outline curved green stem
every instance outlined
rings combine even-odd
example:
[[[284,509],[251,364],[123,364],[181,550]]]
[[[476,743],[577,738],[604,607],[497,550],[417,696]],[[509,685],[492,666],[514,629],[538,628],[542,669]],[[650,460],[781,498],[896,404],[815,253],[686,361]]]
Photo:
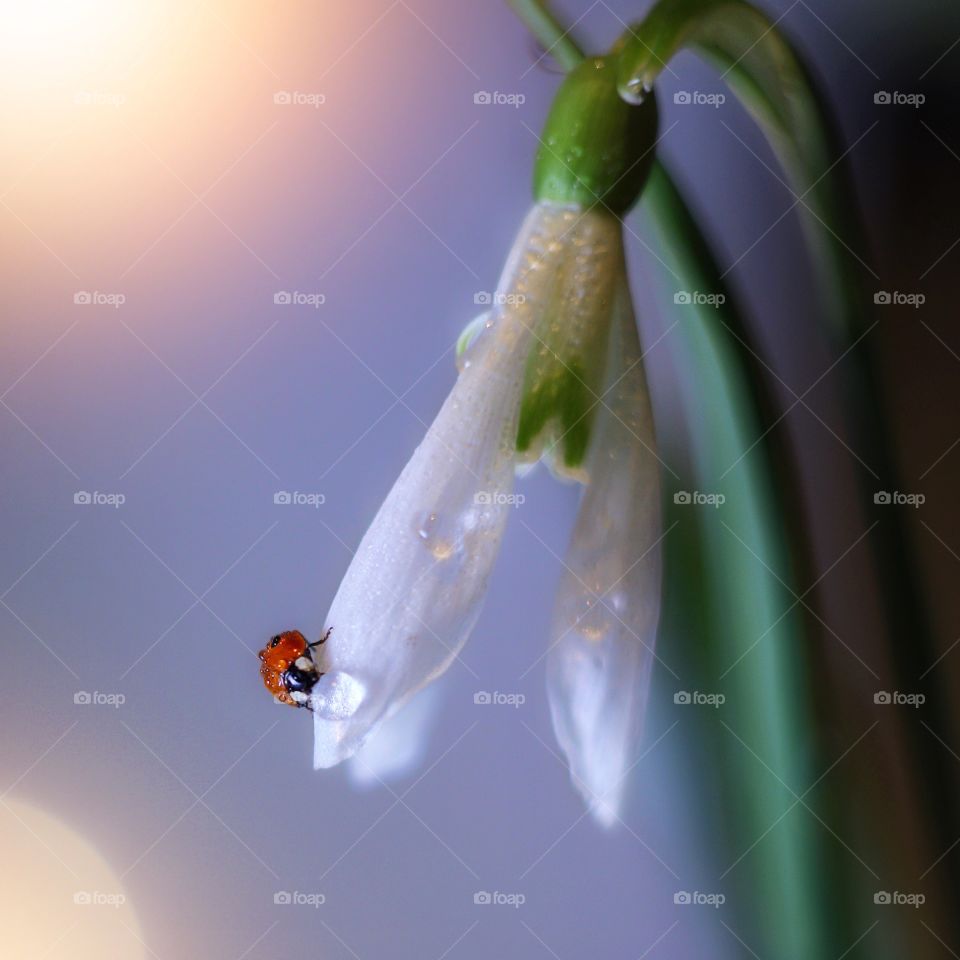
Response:
[[[509,4],[519,18],[538,40],[545,50],[566,70],[572,70],[583,58],[584,54],[569,30],[565,30],[560,22],[553,14],[546,3],[539,0],[508,0]]]
[[[745,0],[660,0],[641,22],[623,33],[619,83],[621,95],[630,102],[640,102],[670,61],[682,49],[690,49],[715,68],[768,138],[795,192],[796,205],[825,286],[824,304],[836,337],[851,340],[865,328],[860,281],[850,268],[850,259],[862,257],[863,244],[852,202],[853,195],[838,175],[839,141],[813,78],[790,43],[765,14]]]

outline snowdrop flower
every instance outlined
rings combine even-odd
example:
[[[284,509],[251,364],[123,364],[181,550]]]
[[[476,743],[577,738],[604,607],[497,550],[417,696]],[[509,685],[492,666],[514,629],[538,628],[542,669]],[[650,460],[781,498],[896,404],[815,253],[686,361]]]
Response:
[[[315,767],[330,767],[354,753],[378,724],[451,664],[475,624],[512,503],[520,407],[535,330],[563,320],[551,320],[563,300],[608,287],[619,244],[619,224],[608,215],[545,202],[534,205],[523,224],[494,297],[495,306],[461,358],[461,371],[455,386],[365,534],[329,611],[330,638],[313,651],[321,677],[312,690],[311,703],[315,720]]]
[[[549,663],[550,697],[556,731],[577,782],[604,823],[616,814],[623,775],[634,750],[650,667],[658,604],[659,558],[655,548],[639,558],[637,548],[654,542],[660,525],[652,423],[626,275],[621,216],[636,199],[650,169],[657,110],[652,96],[641,106],[628,105],[617,96],[615,63],[602,58],[588,61],[567,77],[551,109],[534,171],[535,201],[511,250],[489,312],[473,323],[459,343],[459,377],[443,406],[367,530],[328,613],[329,640],[311,649],[320,676],[309,695],[315,726],[314,766],[325,769],[351,756],[418,691],[443,673],[461,650],[475,624],[512,505],[516,469],[544,457],[560,476],[587,484],[558,600]]]

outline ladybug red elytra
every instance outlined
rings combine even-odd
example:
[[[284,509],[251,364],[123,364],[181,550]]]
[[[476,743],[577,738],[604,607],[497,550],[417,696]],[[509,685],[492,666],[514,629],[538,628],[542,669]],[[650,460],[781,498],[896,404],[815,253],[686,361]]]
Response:
[[[325,643],[332,631],[330,627],[319,641],[310,644],[300,631],[294,630],[285,631],[272,637],[268,643],[258,654],[261,664],[260,672],[264,685],[277,701],[296,707],[309,707],[309,694],[321,675],[310,654],[312,649]]]

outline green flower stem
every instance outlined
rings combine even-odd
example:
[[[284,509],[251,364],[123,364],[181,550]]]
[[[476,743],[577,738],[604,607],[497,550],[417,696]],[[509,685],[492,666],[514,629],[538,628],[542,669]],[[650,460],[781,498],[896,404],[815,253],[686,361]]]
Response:
[[[860,281],[846,268],[851,257],[842,247],[855,240],[858,220],[851,202],[853,194],[831,172],[841,151],[813,79],[798,55],[767,16],[744,0],[660,0],[640,23],[628,28],[621,39],[619,88],[629,102],[641,102],[669,61],[682,49],[689,49],[714,66],[767,136],[801,201],[797,205],[829,294],[824,303],[836,332],[851,340],[864,328]]]
[[[519,18],[539,41],[547,53],[551,56],[567,71],[573,69],[584,59],[584,55],[570,31],[564,29],[560,22],[552,13],[547,4],[541,0],[508,0],[510,6]]]

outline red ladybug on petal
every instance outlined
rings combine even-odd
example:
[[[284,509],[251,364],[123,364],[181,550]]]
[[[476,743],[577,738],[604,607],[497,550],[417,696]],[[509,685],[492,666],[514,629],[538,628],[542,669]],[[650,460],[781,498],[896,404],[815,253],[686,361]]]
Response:
[[[278,701],[294,707],[309,707],[309,695],[316,683],[323,674],[319,671],[311,656],[311,649],[324,644],[333,629],[329,628],[319,641],[311,644],[298,630],[285,631],[272,637],[268,643],[258,654],[261,663],[260,674],[266,688]]]

